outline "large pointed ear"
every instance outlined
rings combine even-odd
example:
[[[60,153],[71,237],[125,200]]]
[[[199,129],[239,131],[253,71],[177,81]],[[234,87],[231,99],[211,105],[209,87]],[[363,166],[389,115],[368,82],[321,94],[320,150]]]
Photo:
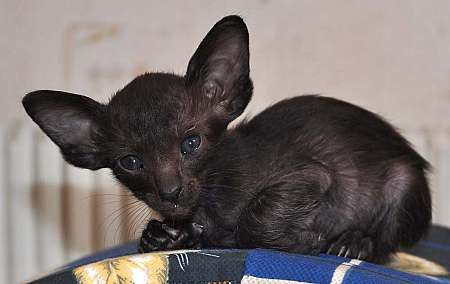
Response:
[[[189,87],[193,87],[209,99],[213,104],[214,110],[227,124],[240,115],[244,110],[251,98],[253,89],[251,80],[249,76],[249,39],[247,27],[241,18],[237,16],[228,16],[216,23],[203,40],[190,60],[185,78]]]
[[[104,106],[87,97],[58,91],[41,90],[30,93],[25,96],[22,101],[24,107],[27,113],[40,127],[60,149],[66,161],[78,167],[95,170],[101,168],[106,167],[106,160],[103,156],[98,146],[98,138],[100,137],[99,120],[103,112]]]

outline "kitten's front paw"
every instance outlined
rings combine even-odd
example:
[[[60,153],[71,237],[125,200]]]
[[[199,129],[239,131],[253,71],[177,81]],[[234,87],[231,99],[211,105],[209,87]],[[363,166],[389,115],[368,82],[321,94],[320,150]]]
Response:
[[[189,223],[183,224],[174,228],[169,226],[165,223],[155,220],[151,220],[142,234],[138,250],[142,253],[154,251],[195,248],[200,248],[201,240],[201,235],[203,231],[203,227],[201,225],[194,223]]]
[[[362,260],[367,260],[371,258],[373,254],[373,243],[371,238],[366,236],[360,231],[349,231],[344,233],[333,242],[330,245],[327,252],[329,254]]]

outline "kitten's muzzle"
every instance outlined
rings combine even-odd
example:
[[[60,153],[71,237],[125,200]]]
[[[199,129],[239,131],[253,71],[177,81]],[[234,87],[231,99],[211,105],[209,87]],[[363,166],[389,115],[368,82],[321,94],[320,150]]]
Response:
[[[180,186],[174,186],[170,188],[163,190],[160,191],[159,194],[162,200],[167,201],[174,203],[176,203],[182,189],[182,187]]]

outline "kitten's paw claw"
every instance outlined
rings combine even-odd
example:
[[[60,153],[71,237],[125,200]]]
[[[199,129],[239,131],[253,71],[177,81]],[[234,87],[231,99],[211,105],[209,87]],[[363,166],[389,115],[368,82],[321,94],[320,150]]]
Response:
[[[346,247],[344,246],[342,246],[338,254],[338,256],[343,256],[344,252],[346,251]]]
[[[162,228],[172,240],[176,240],[180,237],[181,231],[174,228],[170,227],[166,224],[163,223],[161,226]]]
[[[332,254],[334,247],[335,246],[334,243],[330,245],[326,253],[327,254]]]
[[[358,231],[348,231],[339,236],[335,241],[330,244],[326,254],[331,254],[348,258],[355,258],[361,260],[366,260],[370,258],[373,254],[373,244],[371,238],[364,236],[362,232]]]
[[[351,251],[350,249],[347,249],[344,255],[345,259],[346,258],[350,255]]]
[[[318,243],[321,243],[325,241],[325,238],[324,238],[322,233],[321,232],[318,236],[318,240],[317,238]]]

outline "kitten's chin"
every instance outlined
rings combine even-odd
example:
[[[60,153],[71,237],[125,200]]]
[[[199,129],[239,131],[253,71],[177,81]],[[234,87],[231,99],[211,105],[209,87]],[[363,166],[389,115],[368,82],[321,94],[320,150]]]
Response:
[[[175,219],[188,219],[192,214],[192,207],[188,207],[181,205],[170,203],[172,204],[164,204],[158,211],[160,214],[166,218]]]

